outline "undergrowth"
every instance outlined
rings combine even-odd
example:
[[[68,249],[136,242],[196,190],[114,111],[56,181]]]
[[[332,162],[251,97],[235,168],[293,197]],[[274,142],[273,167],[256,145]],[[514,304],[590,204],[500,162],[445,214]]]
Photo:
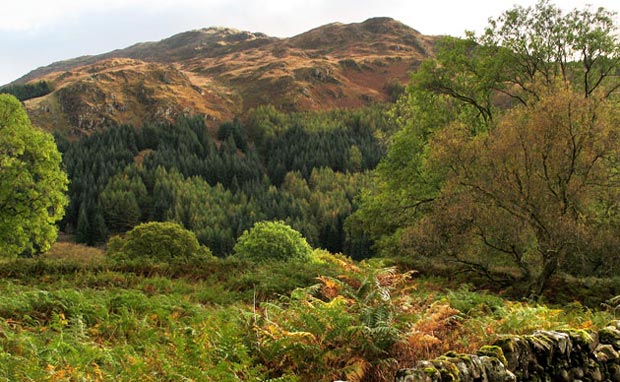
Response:
[[[79,251],[70,246],[71,252],[66,258],[60,254],[38,259],[20,259],[3,263],[0,272],[0,381],[227,381],[250,380],[273,381],[391,381],[397,369],[410,366],[418,360],[435,357],[449,350],[471,352],[505,334],[525,334],[538,329],[593,328],[603,325],[615,315],[615,305],[606,311],[593,311],[577,303],[558,308],[532,303],[510,301],[491,293],[476,291],[466,285],[448,288],[441,279],[424,278],[386,266],[379,261],[358,263],[323,252],[308,262],[253,264],[236,259],[213,259],[192,267],[180,265],[110,264],[97,253],[90,253],[87,260],[79,258]]]

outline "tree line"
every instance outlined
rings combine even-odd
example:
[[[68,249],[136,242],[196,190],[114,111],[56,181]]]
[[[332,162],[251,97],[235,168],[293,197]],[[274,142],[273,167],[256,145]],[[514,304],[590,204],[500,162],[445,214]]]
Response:
[[[53,88],[49,81],[39,81],[34,83],[21,84],[7,85],[0,88],[0,94],[10,94],[17,98],[18,100],[23,101],[34,98],[43,96],[52,92]]]

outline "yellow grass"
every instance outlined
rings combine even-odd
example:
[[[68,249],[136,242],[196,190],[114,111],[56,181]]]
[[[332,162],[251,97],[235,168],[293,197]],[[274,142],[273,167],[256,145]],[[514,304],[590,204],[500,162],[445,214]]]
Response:
[[[100,248],[90,247],[80,244],[65,242],[59,242],[54,244],[50,250],[41,257],[45,259],[61,260],[79,263],[85,265],[94,265],[99,264],[105,259],[105,251]]]

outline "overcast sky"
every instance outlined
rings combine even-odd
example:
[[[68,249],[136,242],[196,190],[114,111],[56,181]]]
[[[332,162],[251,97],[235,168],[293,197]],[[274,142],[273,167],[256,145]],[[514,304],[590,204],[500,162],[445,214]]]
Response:
[[[0,14],[0,84],[8,83],[36,68],[57,61],[84,55],[98,54],[144,41],[156,41],[184,31],[212,26],[224,26],[281,37],[293,36],[318,26],[337,21],[345,23],[360,22],[372,17],[385,16],[394,18],[426,34],[447,34],[460,37],[465,30],[481,30],[487,23],[488,17],[495,17],[516,4],[527,6],[534,4],[535,0],[285,0],[38,0],[12,0],[3,2]],[[556,0],[555,4],[566,9],[583,8],[586,3],[616,11],[620,10],[620,0]]]

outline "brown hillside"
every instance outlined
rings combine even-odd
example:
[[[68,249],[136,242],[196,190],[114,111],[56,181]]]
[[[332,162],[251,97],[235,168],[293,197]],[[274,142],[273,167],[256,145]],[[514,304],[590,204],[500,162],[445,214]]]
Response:
[[[387,85],[394,81],[406,82],[407,73],[432,54],[435,38],[423,35],[399,22],[388,18],[377,18],[354,24],[329,24],[291,38],[279,39],[264,35],[224,28],[210,28],[182,33],[161,41],[143,43],[97,56],[87,56],[60,62],[33,71],[16,82],[22,83],[44,79],[51,82],[55,89],[50,95],[27,101],[26,106],[34,123],[47,129],[68,131],[71,135],[80,135],[110,123],[132,123],[138,125],[144,121],[172,119],[181,114],[200,114],[213,121],[222,121],[262,104],[271,104],[286,111],[359,107],[370,103],[386,101],[389,97]]]

